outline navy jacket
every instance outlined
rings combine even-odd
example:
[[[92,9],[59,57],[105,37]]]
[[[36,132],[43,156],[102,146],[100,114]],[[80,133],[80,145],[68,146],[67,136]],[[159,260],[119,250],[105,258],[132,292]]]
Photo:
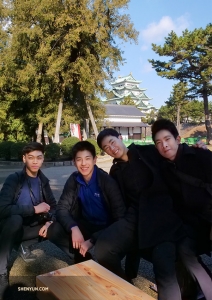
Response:
[[[76,224],[78,219],[80,219],[81,215],[81,211],[80,202],[78,198],[78,193],[81,185],[77,182],[76,177],[77,172],[74,172],[67,180],[57,206],[56,215],[57,220],[63,227],[68,234],[70,232],[70,228]],[[124,202],[119,189],[114,179],[109,176],[106,172],[101,169],[97,167],[97,179],[99,187],[106,205],[108,211],[110,216],[111,223],[119,219],[124,217],[125,213],[125,207]]]
[[[17,205],[17,197],[22,187],[26,177],[25,167],[22,171],[14,173],[8,176],[5,181],[0,193],[0,220],[8,217],[12,215],[21,215],[22,217],[26,217],[33,216],[35,213],[33,205]],[[43,197],[43,201],[50,205],[50,210],[49,212],[53,214],[53,220],[55,215],[56,207],[56,201],[54,197],[50,187],[48,178],[39,170],[38,173],[38,177],[40,178]]]

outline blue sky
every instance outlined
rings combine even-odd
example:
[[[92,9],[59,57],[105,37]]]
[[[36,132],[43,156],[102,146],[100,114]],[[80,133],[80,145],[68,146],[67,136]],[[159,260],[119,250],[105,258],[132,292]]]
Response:
[[[138,43],[137,45],[128,43],[122,44],[123,56],[126,60],[126,63],[122,66],[120,66],[120,71],[114,73],[114,77],[125,76],[131,72],[135,79],[142,81],[139,87],[146,88],[146,95],[150,98],[152,98],[151,103],[158,108],[169,98],[172,86],[178,82],[159,77],[149,63],[147,59],[153,59],[160,58],[153,51],[151,48],[151,43],[162,44],[164,43],[164,37],[167,37],[169,32],[173,29],[179,36],[186,28],[191,31],[196,28],[205,28],[212,20],[212,0],[130,0],[126,13],[129,14],[130,18],[139,34]]]

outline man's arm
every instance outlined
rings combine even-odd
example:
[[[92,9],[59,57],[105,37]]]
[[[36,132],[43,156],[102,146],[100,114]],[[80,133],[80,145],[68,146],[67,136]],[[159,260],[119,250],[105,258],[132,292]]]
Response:
[[[66,231],[66,232],[70,232],[72,227],[76,226],[77,225],[74,219],[74,215],[76,214],[78,207],[78,205],[76,197],[76,193],[77,185],[74,180],[73,175],[71,175],[67,181],[65,185],[61,196],[57,205],[56,214],[57,221],[61,224]]]
[[[51,189],[49,182],[47,182],[43,188],[43,191],[45,198],[46,203],[50,206],[50,208],[48,212],[52,214],[52,219],[53,221],[56,220],[56,210],[57,204],[54,196]]]
[[[15,200],[14,198],[16,194],[16,191],[19,185],[19,179],[18,175],[15,173],[13,174],[12,174],[7,177],[3,186],[0,193],[0,219],[6,218],[12,215],[20,215],[24,217],[28,216],[32,216],[35,212],[33,205],[21,205],[15,204]]]
[[[109,201],[110,209],[110,214],[112,215],[113,221],[116,221],[125,216],[126,211],[126,207],[120,190],[118,185],[114,179],[109,175],[108,174],[104,174],[103,182],[104,180],[104,182],[102,186],[100,187],[103,189],[103,193],[107,198],[108,203]]]

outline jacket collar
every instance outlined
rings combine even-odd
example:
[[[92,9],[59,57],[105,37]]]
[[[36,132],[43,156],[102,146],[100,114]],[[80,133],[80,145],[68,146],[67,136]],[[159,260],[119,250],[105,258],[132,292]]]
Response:
[[[139,154],[135,144],[133,143],[131,144],[127,147],[130,150],[127,153],[127,154],[129,161],[132,160],[138,159],[139,158]],[[120,163],[126,163],[126,161],[122,161],[124,160],[114,158],[113,163],[113,164]]]
[[[43,173],[39,168],[38,172],[38,176],[43,184],[43,185],[49,182],[49,180]],[[26,166],[24,166],[20,174],[21,178],[20,181],[21,179],[21,183],[22,183],[24,182],[27,175],[26,170]]]

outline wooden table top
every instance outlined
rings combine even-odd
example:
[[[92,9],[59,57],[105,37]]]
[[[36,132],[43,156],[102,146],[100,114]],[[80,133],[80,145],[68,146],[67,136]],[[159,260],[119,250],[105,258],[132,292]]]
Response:
[[[38,292],[37,295],[38,299],[43,300],[57,299],[64,300],[113,300],[154,300],[153,298],[108,270],[92,260],[89,260],[84,262],[38,276],[36,278],[37,287],[48,287],[48,292]]]

